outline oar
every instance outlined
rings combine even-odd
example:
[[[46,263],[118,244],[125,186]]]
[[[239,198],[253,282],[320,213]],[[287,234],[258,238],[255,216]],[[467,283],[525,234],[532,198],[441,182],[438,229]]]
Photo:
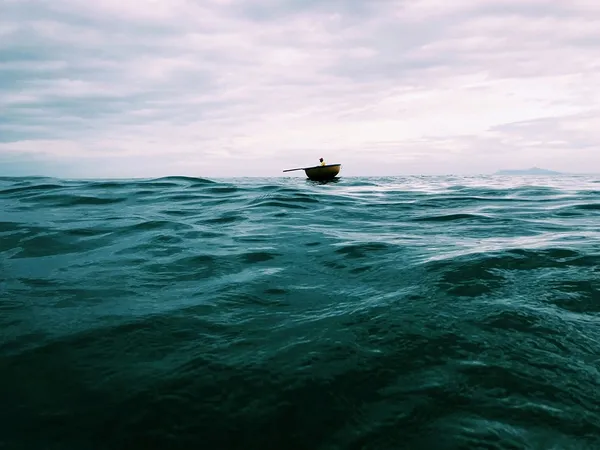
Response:
[[[283,170],[283,172],[287,172],[301,170],[306,170],[303,168],[293,168],[295,169],[291,169]]]

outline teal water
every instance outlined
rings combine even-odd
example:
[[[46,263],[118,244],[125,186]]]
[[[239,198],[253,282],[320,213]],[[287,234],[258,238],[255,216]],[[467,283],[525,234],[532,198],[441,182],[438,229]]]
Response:
[[[152,180],[86,181],[39,178],[0,178],[0,449],[417,449],[559,449],[600,448],[600,177],[458,177],[341,178],[336,182],[319,184],[296,178],[209,180],[177,177]]]

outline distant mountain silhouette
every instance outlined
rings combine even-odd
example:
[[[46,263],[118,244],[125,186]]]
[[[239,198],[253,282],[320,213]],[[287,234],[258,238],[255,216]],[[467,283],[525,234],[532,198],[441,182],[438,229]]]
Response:
[[[522,170],[501,170],[494,173],[497,175],[559,175],[563,173],[555,171],[535,167],[530,168]]]

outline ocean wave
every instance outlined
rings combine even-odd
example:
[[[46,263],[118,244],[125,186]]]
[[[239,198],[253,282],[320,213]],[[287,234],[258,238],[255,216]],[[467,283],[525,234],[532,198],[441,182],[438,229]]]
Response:
[[[188,183],[192,185],[210,185],[215,184],[218,182],[208,179],[196,177],[176,176],[170,176],[149,180],[146,182],[152,184],[163,182],[165,181],[168,182],[174,182],[178,183],[182,182],[184,183]]]

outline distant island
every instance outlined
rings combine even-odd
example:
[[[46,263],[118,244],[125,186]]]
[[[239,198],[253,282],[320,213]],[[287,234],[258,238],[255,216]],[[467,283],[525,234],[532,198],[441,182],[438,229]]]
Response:
[[[501,170],[496,172],[495,175],[560,175],[564,173],[555,171],[534,167],[529,169],[519,170]]]

